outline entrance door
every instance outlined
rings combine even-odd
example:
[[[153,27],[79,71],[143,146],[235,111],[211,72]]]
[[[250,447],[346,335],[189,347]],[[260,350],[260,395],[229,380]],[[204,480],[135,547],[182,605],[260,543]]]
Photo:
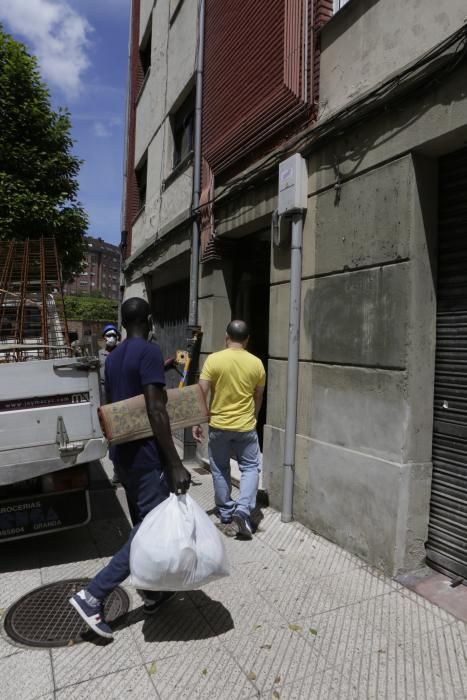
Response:
[[[440,159],[438,284],[437,307],[437,331],[434,404],[433,473],[429,531],[427,546],[427,560],[434,567],[446,573],[467,578],[467,148]]]
[[[267,371],[268,353],[269,325],[270,264],[270,245],[269,232],[267,236],[256,235],[243,238],[238,241],[233,270],[234,289],[233,293],[232,318],[238,318],[243,320],[248,324],[250,331],[250,339],[248,350],[260,358]],[[260,445],[262,450],[263,432],[267,411],[265,394],[262,407],[258,419],[257,428]]]
[[[184,280],[174,284],[154,290],[152,294],[151,309],[154,321],[157,340],[161,348],[165,360],[175,356],[176,350],[186,348],[188,333],[189,280]],[[166,374],[167,388],[177,387],[179,380],[179,375],[172,369]]]

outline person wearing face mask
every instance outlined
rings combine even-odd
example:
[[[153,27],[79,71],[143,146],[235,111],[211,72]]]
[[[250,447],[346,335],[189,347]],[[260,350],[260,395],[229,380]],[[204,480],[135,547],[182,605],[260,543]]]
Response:
[[[121,336],[117,328],[114,324],[108,324],[103,328],[102,335],[105,341],[105,347],[99,350],[100,370],[100,401],[101,405],[106,403],[105,386],[105,364],[108,357],[112,351],[116,348]],[[118,475],[114,466],[111,482],[113,486],[118,486],[120,482]],[[113,463],[113,451],[109,450],[109,456]]]

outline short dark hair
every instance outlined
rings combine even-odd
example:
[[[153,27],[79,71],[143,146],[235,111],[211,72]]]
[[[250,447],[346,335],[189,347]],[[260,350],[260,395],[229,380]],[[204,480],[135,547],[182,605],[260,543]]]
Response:
[[[133,297],[126,300],[122,305],[121,309],[122,325],[126,327],[130,325],[139,323],[146,322],[150,313],[150,307],[147,301],[138,297]]]
[[[232,320],[228,325],[226,331],[227,334],[230,339],[235,342],[244,342],[249,336],[249,330],[247,324],[242,320]]]

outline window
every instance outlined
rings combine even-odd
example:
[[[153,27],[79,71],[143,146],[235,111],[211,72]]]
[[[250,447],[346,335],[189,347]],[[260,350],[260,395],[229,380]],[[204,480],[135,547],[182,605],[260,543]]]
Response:
[[[138,166],[135,171],[136,180],[139,197],[139,209],[141,210],[145,205],[146,200],[147,178],[147,153],[142,162]]]
[[[142,70],[143,78],[144,79],[149,71],[151,64],[152,42],[152,30],[151,32],[152,15],[151,17],[148,30],[143,40],[139,50],[140,64]]]
[[[341,9],[349,0],[333,0],[333,5],[334,13],[335,13]]]
[[[172,126],[174,146],[173,167],[175,168],[190,154],[193,149],[195,98],[195,93],[193,90],[180,107],[172,116]]]

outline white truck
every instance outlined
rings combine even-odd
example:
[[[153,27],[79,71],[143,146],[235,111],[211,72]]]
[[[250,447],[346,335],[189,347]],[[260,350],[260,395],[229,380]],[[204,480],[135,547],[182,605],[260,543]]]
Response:
[[[90,518],[88,463],[104,456],[108,448],[96,416],[99,402],[99,359],[90,356],[74,357],[69,342],[63,312],[59,264],[53,240],[12,242],[0,245],[0,543],[10,540],[86,524]]]

